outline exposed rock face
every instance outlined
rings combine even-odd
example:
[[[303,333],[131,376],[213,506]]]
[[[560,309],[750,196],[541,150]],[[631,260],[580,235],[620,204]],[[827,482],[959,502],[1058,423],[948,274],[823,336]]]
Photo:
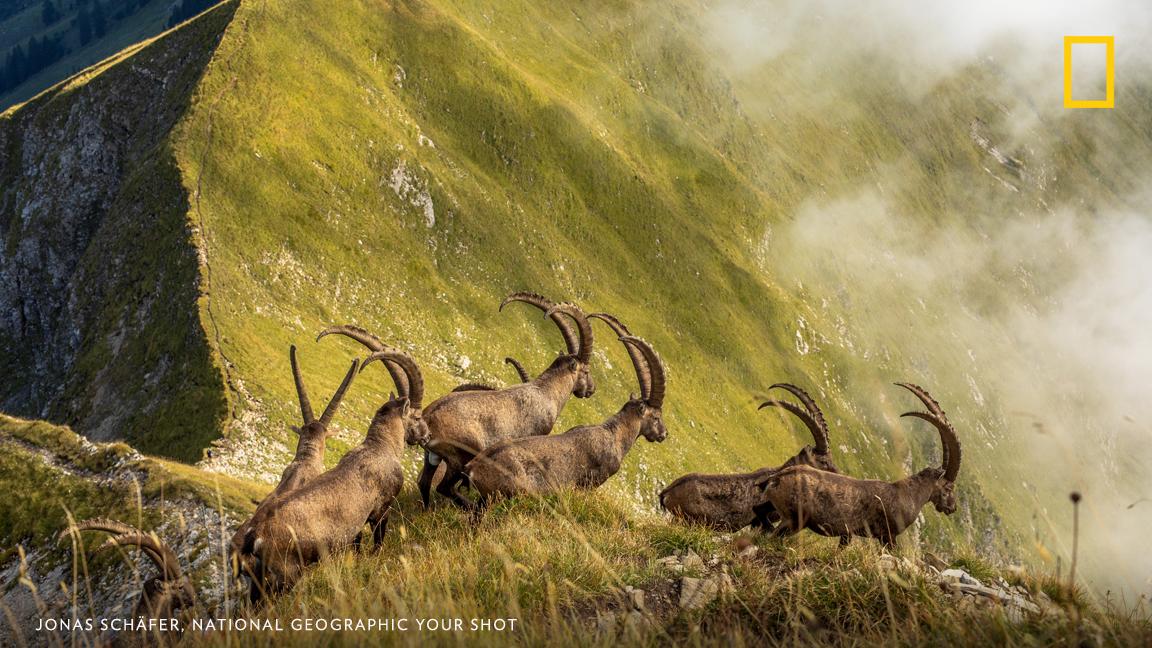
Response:
[[[9,379],[0,384],[0,410],[70,424],[93,439],[132,439],[144,450],[185,458],[197,457],[226,411],[223,386],[200,321],[198,305],[198,261],[189,226],[189,199],[166,139],[184,111],[234,7],[225,6],[115,62],[85,73],[93,78],[68,81],[0,118],[0,351]]]
[[[73,640],[82,645],[107,645],[114,633],[99,630],[50,632],[34,630],[40,620],[82,618],[117,619],[131,616],[140,596],[141,583],[157,575],[156,566],[132,549],[121,555],[96,550],[109,535],[99,532],[87,532],[57,541],[54,535],[26,537],[19,542],[24,554],[13,551],[0,554],[0,606],[8,615],[0,621],[0,645],[12,645],[49,646],[67,644]],[[205,609],[216,609],[227,600],[236,600],[234,592],[226,596],[227,568],[221,551],[239,520],[247,517],[252,511],[209,504],[202,498],[183,492],[167,497],[142,497],[142,524],[136,516],[108,513],[107,517],[156,533],[177,555],[183,570],[194,579],[198,599]],[[19,453],[52,475],[58,488],[74,490],[76,483],[87,482],[107,492],[128,494],[139,485],[148,493],[150,483],[172,479],[161,472],[156,463],[126,446],[95,444],[82,440],[78,446],[51,444],[57,438],[47,434],[41,442],[10,434],[3,426],[13,427],[12,421],[0,416],[0,453]],[[0,518],[16,516],[18,504],[9,504],[7,510],[0,504]],[[91,567],[73,570],[73,558],[82,559]],[[55,433],[75,440],[70,430],[59,430]],[[103,562],[92,562],[98,554],[106,556]]]

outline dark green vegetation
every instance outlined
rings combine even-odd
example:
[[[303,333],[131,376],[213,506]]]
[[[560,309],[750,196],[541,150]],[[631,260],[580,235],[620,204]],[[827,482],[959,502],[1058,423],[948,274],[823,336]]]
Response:
[[[167,0],[38,0],[34,2],[6,2],[0,13],[0,110],[26,100],[50,86],[123,49],[193,16],[214,4],[218,0],[185,0],[174,3]]]

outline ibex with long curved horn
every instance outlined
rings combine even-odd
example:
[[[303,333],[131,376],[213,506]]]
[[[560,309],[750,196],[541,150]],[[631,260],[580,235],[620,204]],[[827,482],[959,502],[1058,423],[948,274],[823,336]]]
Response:
[[[465,477],[461,469],[478,453],[502,440],[549,433],[569,397],[588,398],[595,392],[595,386],[589,371],[593,341],[591,326],[581,310],[570,303],[556,309],[553,302],[537,294],[517,291],[501,302],[500,309],[513,302],[523,302],[541,309],[559,327],[568,352],[555,359],[548,369],[529,382],[501,389],[471,389],[446,394],[424,408],[424,418],[432,434],[426,449],[424,466],[418,484],[425,507],[429,506],[432,481],[440,463],[446,463],[445,474],[435,490],[461,507],[470,508],[472,503],[456,491]],[[331,331],[348,335],[342,329]]]
[[[661,415],[666,383],[664,367],[648,343],[637,337],[623,336],[621,340],[630,351],[635,349],[639,355],[632,357],[642,392],[639,398],[631,397],[617,413],[601,424],[578,426],[557,435],[532,437],[505,441],[479,454],[466,467],[469,478],[481,495],[481,511],[491,497],[550,492],[567,485],[581,489],[595,489],[619,471],[623,458],[640,436],[651,442],[662,442],[668,435]]]
[[[692,473],[678,478],[659,494],[660,505],[673,515],[690,522],[704,524],[725,530],[734,531],[750,524],[757,526],[770,526],[776,516],[757,485],[784,468],[797,465],[810,465],[829,472],[839,472],[829,456],[828,430],[822,412],[811,397],[799,387],[783,382],[769,387],[783,389],[798,397],[803,408],[788,401],[767,400],[758,408],[779,407],[799,417],[814,437],[814,445],[809,445],[779,466],[762,468],[752,472],[731,474],[712,474]]]
[[[939,512],[949,515],[956,510],[954,487],[961,461],[961,447],[954,430],[937,402],[924,389],[909,383],[896,383],[914,394],[926,406],[927,412],[912,411],[901,415],[921,418],[929,422],[938,430],[943,446],[942,467],[928,467],[916,474],[895,482],[858,479],[805,466],[788,468],[768,478],[763,485],[767,498],[782,518],[772,535],[787,536],[806,528],[822,535],[840,538],[841,545],[847,545],[854,536],[873,536],[888,546],[917,518],[924,505],[931,501]]]
[[[319,419],[315,417],[298,364],[295,344],[290,349],[290,363],[303,421],[303,427],[293,427],[299,438],[294,458],[285,468],[278,484],[261,502],[251,517],[239,526],[231,540],[231,559],[234,578],[249,571],[251,566],[242,563],[241,558],[244,539],[250,527],[267,513],[270,506],[286,494],[302,486],[325,471],[324,459],[327,439],[329,435],[329,425],[357,372],[358,362],[354,360],[342,382]]]
[[[195,590],[191,582],[182,571],[175,552],[154,533],[146,533],[132,526],[109,519],[95,518],[82,521],[60,533],[57,538],[61,539],[83,531],[99,531],[112,535],[97,548],[96,552],[104,551],[117,547],[138,547],[158,569],[158,574],[144,581],[141,597],[135,608],[133,616],[156,619],[171,619],[178,610],[194,607],[196,600]]]
[[[407,355],[392,349],[371,354],[359,369],[376,360],[397,365],[403,372],[408,393],[402,389],[399,397],[392,396],[377,410],[363,442],[343,456],[336,466],[282,497],[271,505],[266,515],[252,524],[245,537],[242,551],[252,565],[254,580],[250,598],[256,603],[265,593],[284,591],[295,583],[306,566],[335,551],[358,544],[365,524],[371,528],[378,548],[383,539],[391,507],[402,486],[403,476],[400,460],[406,443],[411,445],[427,443],[428,431],[418,406],[423,394],[423,379],[414,361]]]

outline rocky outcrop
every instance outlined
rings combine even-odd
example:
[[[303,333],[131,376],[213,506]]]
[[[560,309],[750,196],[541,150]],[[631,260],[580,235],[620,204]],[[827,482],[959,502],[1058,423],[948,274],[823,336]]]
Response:
[[[215,479],[194,470],[176,476],[162,464],[123,444],[94,444],[64,428],[0,416],[0,452],[9,457],[17,456],[38,475],[49,476],[62,495],[51,506],[52,510],[74,511],[85,504],[83,493],[102,492],[104,507],[92,513],[76,512],[78,517],[107,517],[154,532],[172,547],[195,584],[199,601],[207,609],[217,609],[226,599],[226,565],[221,551],[237,521],[251,514],[246,491],[226,501],[214,501]],[[64,513],[55,514],[45,529],[26,535],[17,529],[27,529],[38,505],[29,505],[28,499],[12,498],[0,504],[0,520],[17,521],[13,529],[0,529],[0,606],[8,615],[0,621],[0,637],[12,637],[15,645],[43,646],[74,642],[103,645],[112,635],[97,628],[78,631],[35,631],[39,620],[80,618],[119,619],[132,616],[143,582],[156,575],[156,568],[149,560],[139,560],[132,550],[119,554],[95,551],[107,536],[101,533],[86,533],[57,540],[54,534],[68,527]],[[4,474],[0,487],[16,488],[16,477]]]
[[[199,451],[218,431],[227,409],[223,384],[199,318],[198,263],[188,221],[189,200],[167,139],[191,102],[193,92],[236,6],[227,4],[131,53],[87,71],[0,117],[0,348],[8,379],[0,383],[0,410],[66,423],[94,439],[128,439],[146,451],[184,458],[199,458]]]

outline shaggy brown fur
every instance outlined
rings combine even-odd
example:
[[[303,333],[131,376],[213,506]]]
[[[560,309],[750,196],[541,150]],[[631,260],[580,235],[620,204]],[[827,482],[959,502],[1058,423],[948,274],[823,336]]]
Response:
[[[830,458],[827,427],[822,413],[811,397],[803,390],[791,384],[779,383],[769,387],[787,390],[801,401],[803,408],[787,401],[767,400],[759,408],[779,407],[794,414],[802,420],[813,436],[815,445],[809,445],[779,466],[762,468],[752,472],[731,474],[711,474],[693,473],[680,477],[663,490],[659,496],[661,506],[675,516],[692,523],[702,524],[729,531],[735,531],[751,524],[755,526],[770,526],[776,517],[774,510],[766,501],[758,484],[782,469],[796,465],[811,465],[830,472],[839,472]]]
[[[298,435],[298,443],[294,458],[286,467],[278,484],[260,503],[250,519],[240,525],[231,540],[230,548],[231,565],[234,579],[244,575],[250,576],[251,565],[244,564],[241,558],[244,539],[251,526],[265,515],[272,504],[288,493],[307,483],[325,471],[324,459],[326,441],[329,435],[328,427],[357,372],[358,362],[354,360],[345,377],[319,419],[315,418],[297,361],[296,348],[293,344],[290,348],[290,362],[303,420],[303,427],[293,429]]]
[[[777,536],[788,536],[806,528],[822,535],[839,537],[844,546],[855,536],[875,537],[886,545],[893,545],[896,537],[916,519],[924,505],[931,501],[940,513],[951,514],[956,510],[954,487],[961,460],[961,448],[954,430],[940,407],[924,389],[908,383],[897,383],[913,393],[928,409],[927,413],[915,411],[902,414],[927,420],[937,428],[944,448],[942,466],[927,468],[912,476],[896,482],[857,479],[804,466],[788,468],[768,478],[764,484],[766,497],[781,515],[781,521],[772,533]]]
[[[472,508],[472,503],[457,491],[457,486],[466,479],[463,469],[477,454],[501,441],[550,433],[560,412],[570,397],[587,398],[594,393],[595,387],[589,372],[593,340],[591,326],[582,311],[572,304],[556,305],[542,297],[529,293],[514,293],[504,300],[500,308],[514,301],[521,301],[542,309],[559,327],[568,347],[568,353],[557,358],[548,369],[529,382],[497,390],[457,392],[445,395],[428,406],[424,416],[431,431],[431,440],[426,447],[425,463],[418,484],[425,507],[429,505],[433,477],[441,460],[446,464],[445,474],[436,488],[437,492],[464,508]],[[573,333],[566,317],[576,322],[578,335]]]
[[[558,357],[549,368],[529,382],[502,389],[492,389],[485,385],[464,385],[436,400],[423,410],[433,438],[426,447],[424,465],[418,484],[424,506],[429,507],[432,482],[441,463],[445,464],[444,474],[436,488],[437,492],[465,509],[473,504],[456,490],[466,479],[461,468],[478,453],[500,440],[549,433],[559,413],[570,397],[589,398],[596,389],[588,369],[593,341],[590,327],[584,314],[572,304],[553,311],[554,303],[536,293],[518,292],[509,295],[500,305],[500,310],[511,302],[523,302],[540,308],[556,324],[565,342],[567,353]],[[383,346],[379,339],[363,330],[350,326],[328,328],[327,333],[336,333],[355,339],[374,351]],[[578,332],[574,331],[569,319],[576,321]]]
[[[79,522],[75,526],[60,532],[59,539],[84,531],[101,531],[112,535],[96,549],[98,553],[112,548],[138,547],[158,569],[158,575],[146,580],[133,616],[158,619],[174,619],[176,611],[193,607],[196,602],[195,590],[191,582],[183,573],[173,550],[153,533],[146,533],[129,525],[108,519],[96,518]]]
[[[621,338],[627,347],[636,348],[643,356],[644,371],[637,372],[641,387],[641,398],[630,398],[618,412],[602,424],[579,426],[558,435],[532,437],[506,441],[481,453],[467,465],[466,469],[473,484],[481,494],[482,507],[492,496],[510,496],[528,493],[546,493],[568,485],[583,489],[596,488],[617,472],[624,457],[640,435],[650,442],[662,442],[667,436],[661,411],[665,388],[665,372],[655,353],[648,344],[639,338],[627,336]],[[652,377],[650,388],[644,388],[646,374]]]
[[[404,370],[411,393],[392,396],[377,411],[362,443],[344,456],[336,466],[274,502],[264,517],[254,523],[246,535],[242,551],[251,561],[255,578],[250,597],[256,603],[264,594],[285,591],[296,582],[304,568],[332,552],[358,544],[365,523],[369,524],[378,547],[383,539],[391,506],[403,483],[401,464],[404,444],[424,444],[427,440],[428,432],[415,405],[423,391],[423,380],[413,360],[401,352],[383,351],[372,354],[361,367],[361,371],[374,360],[393,362]]]

